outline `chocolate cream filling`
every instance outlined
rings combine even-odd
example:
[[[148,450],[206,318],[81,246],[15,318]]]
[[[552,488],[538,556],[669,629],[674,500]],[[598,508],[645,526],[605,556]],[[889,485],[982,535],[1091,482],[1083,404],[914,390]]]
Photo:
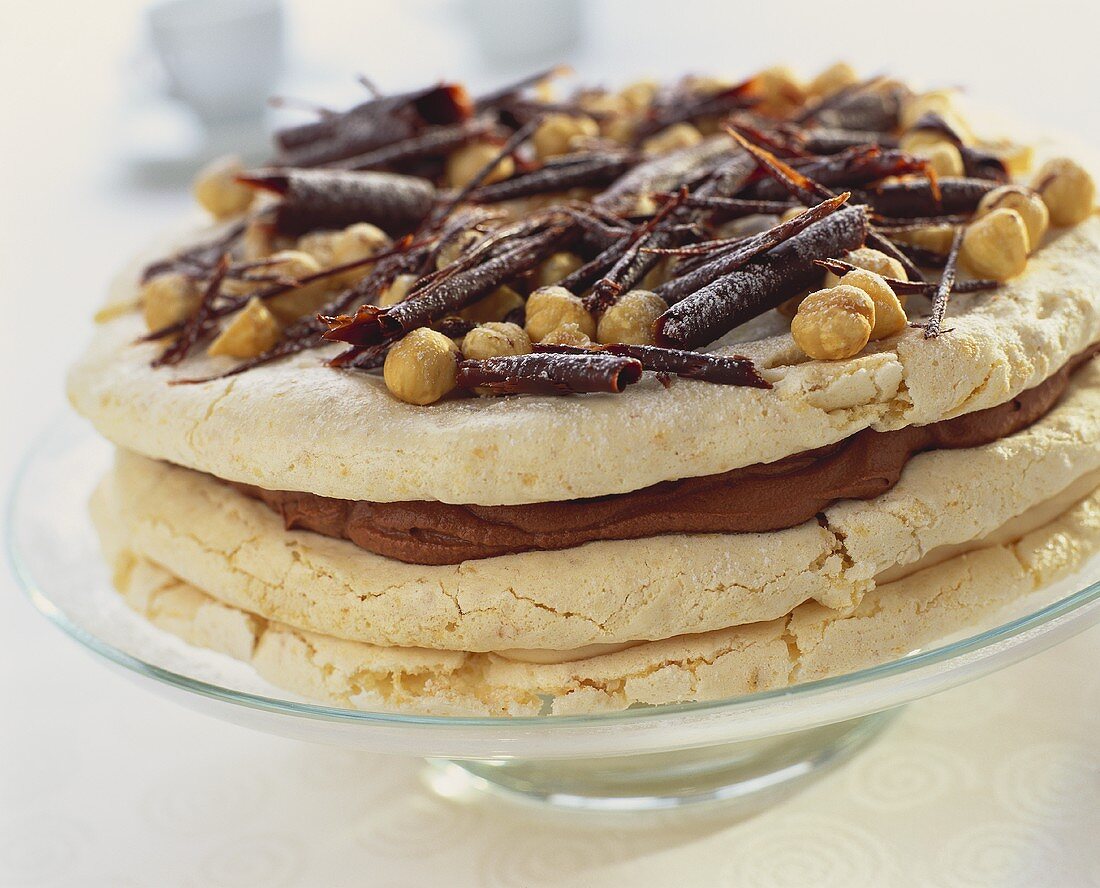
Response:
[[[431,501],[382,502],[350,501],[293,491],[273,491],[235,482],[231,486],[282,514],[287,529],[299,528],[350,541],[363,549],[408,563],[440,565],[527,551],[563,549],[598,540],[621,540],[666,534],[766,532],[789,528],[811,519],[840,499],[871,499],[893,488],[910,458],[923,451],[977,447],[1016,433],[1040,419],[1056,405],[1069,384],[1071,374],[1100,351],[1099,344],[1078,355],[1041,384],[996,407],[925,425],[883,432],[867,429],[837,443],[774,461],[712,475],[664,482],[628,493],[575,500],[500,506],[457,505]]]

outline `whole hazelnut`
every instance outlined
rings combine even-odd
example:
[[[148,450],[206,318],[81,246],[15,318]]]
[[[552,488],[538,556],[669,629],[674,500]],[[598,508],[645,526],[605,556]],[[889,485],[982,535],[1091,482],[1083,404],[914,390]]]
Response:
[[[531,342],[525,331],[517,325],[511,323],[489,322],[476,327],[464,336],[461,348],[463,354],[467,359],[480,360],[495,357],[526,354],[531,352]]]
[[[703,140],[703,136],[696,127],[688,123],[683,122],[672,125],[658,132],[642,142],[642,149],[645,154],[654,155],[663,154],[698,144]]]
[[[791,326],[792,335],[795,341],[809,357],[820,360],[838,360],[854,357],[866,346],[875,323],[875,307],[872,298],[862,290],[853,286],[841,284],[835,287],[811,293],[801,304]]]
[[[453,188],[460,188],[471,182],[478,173],[500,153],[500,146],[486,141],[475,141],[458,148],[447,157],[445,171],[447,184]],[[500,159],[484,179],[482,184],[491,184],[511,177],[515,170],[515,163],[511,155]]]
[[[193,183],[193,192],[197,202],[216,219],[220,220],[243,214],[252,204],[255,194],[253,189],[238,182],[236,177],[245,171],[239,158],[231,155],[213,160],[203,167],[196,176]]]
[[[1059,226],[1078,225],[1092,214],[1096,201],[1096,186],[1090,173],[1070,158],[1055,158],[1044,163],[1033,179],[1033,186],[1047,206],[1052,223]]]
[[[822,97],[831,95],[846,87],[852,86],[859,82],[859,75],[852,66],[846,62],[840,61],[820,72],[811,82],[809,86],[809,92],[813,95]]]
[[[871,248],[863,247],[849,252],[844,258],[848,263],[865,270],[871,271],[883,277],[906,281],[908,276],[904,266],[896,259],[880,251]],[[830,272],[825,275],[825,288],[832,287],[839,283],[841,279],[835,274]]]
[[[624,344],[655,345],[654,325],[656,321],[668,308],[667,303],[653,292],[642,290],[632,290],[622,296],[604,312],[598,323],[597,340],[604,344],[620,343]]]
[[[583,265],[583,260],[577,255],[567,252],[559,252],[551,255],[539,265],[536,274],[537,287],[545,287],[554,285],[578,269]]]
[[[846,273],[840,280],[840,285],[847,285],[856,287],[870,296],[874,304],[874,324],[869,338],[873,341],[893,336],[905,329],[908,321],[902,302],[882,276],[864,269],[859,269]]]
[[[582,348],[592,346],[592,339],[583,332],[576,323],[566,323],[555,329],[542,340],[542,344],[570,346]]]
[[[140,294],[144,319],[147,327],[151,332],[183,321],[195,311],[201,299],[201,290],[196,281],[179,272],[170,272],[157,275],[149,280],[142,286]]]
[[[960,261],[977,276],[1003,281],[1021,274],[1026,268],[1030,245],[1027,228],[1020,213],[1013,209],[998,208],[972,222],[966,229],[960,252]]]
[[[1038,193],[1018,185],[1005,185],[988,192],[981,200],[976,212],[977,217],[981,217],[998,208],[1012,209],[1019,213],[1028,231],[1029,242],[1032,252],[1040,245],[1049,227],[1050,219],[1049,210]]]
[[[536,289],[529,297],[526,304],[525,329],[532,341],[541,342],[544,337],[565,324],[574,323],[590,339],[596,335],[596,324],[580,298],[561,287],[553,286]]]
[[[384,380],[389,391],[400,400],[417,405],[427,405],[435,402],[455,388],[459,351],[454,342],[443,334],[425,327],[414,329],[395,344],[388,352],[383,369]]]
[[[943,141],[923,149],[916,154],[926,160],[934,173],[939,177],[960,177],[964,175],[965,168],[960,150],[952,143],[948,141]]]
[[[927,226],[897,232],[892,236],[894,240],[926,249],[938,253],[945,254],[949,252],[953,242],[956,229],[954,225],[945,224]]]
[[[541,159],[568,153],[574,150],[583,139],[597,137],[600,129],[594,119],[585,115],[569,115],[558,113],[551,113],[546,116],[531,137],[537,156]]]
[[[267,308],[283,323],[290,323],[304,315],[313,314],[331,298],[332,282],[324,278],[290,290],[267,301]],[[300,279],[314,274],[322,269],[314,257],[300,251],[282,251],[272,255],[271,259],[276,261],[261,270],[266,274],[276,274],[295,279]]]
[[[463,319],[478,323],[503,320],[511,311],[524,307],[524,300],[516,291],[507,286],[500,286],[483,298],[461,310],[459,314]]]
[[[376,301],[377,307],[388,307],[404,300],[412,286],[419,278],[414,274],[402,274],[396,276],[386,288],[382,290]]]

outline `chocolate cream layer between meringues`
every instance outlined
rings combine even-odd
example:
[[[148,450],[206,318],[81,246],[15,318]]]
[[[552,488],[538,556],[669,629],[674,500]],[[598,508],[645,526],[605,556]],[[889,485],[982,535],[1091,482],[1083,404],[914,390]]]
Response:
[[[303,529],[350,542],[367,551],[408,563],[438,566],[528,551],[572,548],[591,541],[634,539],[668,534],[768,532],[792,527],[814,518],[832,504],[845,499],[872,499],[893,488],[909,460],[923,451],[980,447],[1021,431],[1047,414],[1059,402],[1075,372],[1100,352],[1100,343],[1077,355],[1042,383],[995,407],[928,424],[883,432],[867,429],[829,446],[717,474],[667,481],[627,493],[561,501],[492,506],[451,504],[433,501],[378,502],[345,500],[304,492],[273,490],[227,481],[241,493],[262,502],[283,517],[287,529]]]

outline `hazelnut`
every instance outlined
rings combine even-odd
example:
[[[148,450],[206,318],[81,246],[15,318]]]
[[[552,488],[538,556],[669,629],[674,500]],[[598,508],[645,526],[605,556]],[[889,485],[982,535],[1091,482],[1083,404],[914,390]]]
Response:
[[[628,85],[619,91],[619,96],[629,109],[636,112],[645,112],[652,103],[660,89],[660,84],[654,80],[639,80]]]
[[[397,398],[410,404],[425,405],[433,403],[455,388],[459,352],[454,342],[443,334],[422,326],[410,332],[393,346],[388,353],[384,364],[383,375],[388,390]]]
[[[960,261],[977,276],[1003,281],[1022,273],[1026,267],[1030,245],[1027,228],[1020,213],[1013,209],[999,208],[993,210],[970,224],[964,236],[960,253]]]
[[[507,286],[500,286],[483,298],[461,310],[459,314],[463,319],[477,323],[502,320],[513,310],[524,307],[524,300],[515,290]]]
[[[228,356],[238,358],[249,358],[258,356],[274,346],[281,338],[282,328],[278,320],[259,297],[252,297],[241,311],[236,313],[207,349],[210,356]]]
[[[842,284],[835,287],[814,292],[803,301],[790,328],[795,341],[809,357],[820,360],[837,360],[854,357],[866,346],[874,326],[875,306],[871,297],[860,288]]]
[[[601,132],[604,137],[618,143],[630,145],[634,143],[634,138],[639,122],[644,118],[630,113],[616,115],[605,119],[601,123]]]
[[[445,171],[447,184],[453,188],[460,188],[470,183],[482,168],[500,153],[500,146],[486,141],[475,141],[461,147],[451,153],[447,158]],[[511,177],[515,170],[515,163],[511,155],[500,159],[485,178],[481,184],[491,184]]]
[[[891,236],[894,240],[920,247],[938,253],[945,254],[949,252],[955,235],[955,226],[948,224],[941,224],[900,231]]]
[[[948,141],[941,141],[914,153],[927,161],[933,172],[940,177],[960,177],[964,175],[965,169],[963,159],[960,151],[954,144]]]
[[[525,329],[532,341],[540,342],[553,331],[565,324],[575,323],[583,333],[590,338],[596,336],[596,324],[580,298],[561,287],[552,286],[537,289],[529,297],[526,304]]]
[[[1033,187],[1038,191],[1049,211],[1051,221],[1058,226],[1077,225],[1093,213],[1096,199],[1096,187],[1090,173],[1070,158],[1057,158],[1045,162],[1033,179]]]
[[[809,86],[809,93],[816,96],[827,96],[833,94],[846,87],[854,85],[859,82],[859,76],[853,67],[847,63],[842,61],[836,63],[819,73],[811,82]]]
[[[321,279],[276,296],[267,301],[266,306],[282,323],[289,323],[305,315],[313,313],[327,302],[330,295],[331,281]],[[275,261],[260,270],[267,275],[275,274],[294,279],[300,279],[316,273],[322,268],[314,257],[304,252],[288,250],[273,254],[270,258]],[[268,285],[251,283],[246,293]]]
[[[396,276],[392,282],[382,290],[375,304],[380,307],[388,307],[404,300],[407,296],[412,286],[418,279],[417,275],[409,274],[402,274]]]
[[[859,268],[846,274],[840,279],[840,285],[854,286],[870,296],[874,304],[874,322],[870,337],[872,341],[890,337],[900,332],[906,327],[908,320],[902,302],[885,280],[877,273]]]
[[[554,330],[542,340],[542,344],[559,345],[578,347],[587,347],[593,345],[590,337],[584,333],[576,323],[566,323]]]
[[[583,260],[575,254],[566,252],[559,252],[551,255],[539,265],[535,278],[538,287],[544,287],[556,284],[578,269],[583,265]]]
[[[252,217],[247,222],[242,237],[243,252],[245,260],[252,261],[267,257],[278,250],[291,248],[292,241],[288,238],[279,236],[276,232],[273,222],[261,217]]]
[[[182,273],[170,272],[154,276],[142,286],[140,295],[145,323],[149,331],[155,331],[184,320],[192,314],[198,306],[202,296],[199,284]]]
[[[196,176],[192,186],[194,195],[199,204],[215,218],[219,220],[242,214],[249,209],[255,196],[253,189],[237,181],[237,176],[244,172],[244,168],[239,158],[232,156],[226,156],[214,160],[205,165]]]
[[[664,300],[652,292],[645,290],[632,290],[620,297],[601,317],[598,325],[597,340],[604,344],[621,343],[626,344],[649,345],[655,344],[654,323],[668,308]]]
[[[897,280],[908,280],[908,276],[904,266],[896,259],[882,252],[871,248],[863,247],[850,252],[844,257],[845,261],[861,269],[865,269],[883,277],[891,278]],[[826,274],[824,286],[828,288],[834,286],[840,282],[840,278],[831,272]]]
[[[478,360],[502,356],[527,354],[531,352],[531,342],[525,331],[516,324],[491,322],[476,327],[464,336],[461,348],[463,354],[466,358]]]
[[[471,229],[466,229],[443,243],[436,254],[435,262],[437,270],[441,270],[455,261],[465,252],[475,244],[482,239],[482,235]]]
[[[980,217],[998,208],[1015,209],[1021,216],[1028,231],[1029,243],[1033,251],[1038,248],[1049,227],[1050,215],[1046,205],[1037,193],[1021,186],[1013,185],[1005,185],[988,192],[981,200],[977,209],[977,216]]]
[[[323,269],[338,264],[335,259],[335,245],[339,232],[327,230],[311,232],[299,237],[294,247],[295,251],[306,253],[313,257]]]
[[[955,145],[947,135],[937,129],[915,129],[903,134],[899,141],[899,147],[902,151],[915,155],[921,155],[925,152],[937,146],[945,144]]]
[[[333,252],[334,264],[339,265],[366,259],[386,250],[393,246],[390,237],[381,229],[371,223],[361,222],[352,225],[336,233],[333,243]]]
[[[946,121],[966,139],[969,134],[969,128],[958,113],[957,104],[957,93],[953,90],[936,90],[911,96],[905,101],[901,110],[900,121],[903,129],[909,129],[928,113],[935,113]]]
[[[554,113],[545,117],[532,136],[532,140],[537,156],[541,159],[568,153],[586,138],[593,138],[599,136],[599,128],[595,121],[586,115],[570,115]]]
[[[772,114],[782,114],[803,103],[807,96],[807,88],[801,79],[787,66],[776,66],[760,72],[757,77],[763,97],[760,108]]]
[[[652,155],[663,154],[698,144],[703,140],[703,136],[696,127],[688,123],[681,122],[672,125],[658,132],[642,142],[643,153]]]

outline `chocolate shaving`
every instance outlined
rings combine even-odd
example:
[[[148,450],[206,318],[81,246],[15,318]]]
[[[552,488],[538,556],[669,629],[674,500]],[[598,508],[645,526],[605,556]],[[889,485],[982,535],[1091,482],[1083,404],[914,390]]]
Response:
[[[619,177],[611,186],[594,198],[593,203],[616,212],[629,212],[639,197],[654,192],[670,192],[704,177],[737,153],[724,136],[713,136],[696,145],[683,148],[638,164]]]
[[[144,283],[158,275],[178,270],[182,267],[199,272],[204,276],[212,270],[224,253],[230,252],[245,230],[245,221],[235,224],[219,237],[211,241],[196,245],[167,258],[151,263],[144,268],[141,275],[141,282]]]
[[[896,138],[883,133],[857,130],[815,128],[798,132],[796,136],[810,154],[825,155],[834,154],[857,146],[875,144],[885,150],[897,147],[898,142]]]
[[[932,305],[931,314],[923,329],[925,339],[935,339],[942,333],[942,325],[946,312],[948,303],[955,280],[958,258],[965,232],[965,227],[959,227],[956,231],[939,284],[932,298]]]
[[[481,203],[490,203],[581,187],[603,187],[613,182],[633,165],[635,158],[626,152],[589,151],[552,158],[541,167],[500,182],[485,185],[470,192],[469,200]]]
[[[442,158],[473,139],[490,134],[493,129],[492,121],[485,119],[476,119],[448,126],[433,127],[420,134],[385,145],[370,151],[329,163],[321,166],[355,171],[390,167],[427,158]]]
[[[887,183],[855,195],[855,199],[868,203],[879,216],[894,218],[920,217],[925,218],[972,214],[985,194],[997,187],[997,183],[987,179],[955,178],[939,178],[934,187],[929,181],[914,179]]]
[[[456,273],[406,300],[386,308],[367,305],[361,306],[354,315],[325,318],[329,327],[324,339],[362,346],[372,346],[393,340],[416,328],[430,324],[446,315],[455,313],[484,296],[504,282],[532,268],[561,243],[565,228],[558,226],[540,234],[520,240],[505,251],[483,263]]]
[[[641,362],[643,368],[666,378],[673,375],[685,378],[720,384],[770,389],[773,385],[759,375],[752,360],[739,355],[724,356],[648,345],[616,344],[600,345],[587,348],[536,343],[533,347],[536,352],[574,354],[604,353],[633,358]]]
[[[769,152],[754,145],[737,131],[727,127],[727,132],[757,159],[765,171],[783,185],[794,196],[808,206],[816,199],[836,197],[834,192],[785,164]],[[900,262],[912,280],[924,280],[915,264],[891,241],[869,225],[867,229],[866,240],[869,245]]]
[[[692,348],[712,342],[727,332],[798,294],[815,283],[821,273],[812,260],[847,253],[864,245],[867,232],[867,216],[864,207],[847,207],[813,224],[738,270],[719,278],[673,305],[657,319],[655,328],[658,344],[674,347]]]
[[[214,328],[212,313],[213,303],[219,292],[230,263],[228,254],[223,254],[209,279],[196,309],[184,324],[177,338],[152,362],[152,366],[157,367],[177,364],[182,361],[197,344],[211,334]]]
[[[721,277],[739,269],[761,254],[773,249],[838,210],[848,199],[850,195],[845,193],[836,197],[828,199],[805,211],[795,218],[775,226],[767,231],[744,240],[737,248],[716,258],[685,275],[673,279],[657,287],[655,292],[670,304],[676,303]]]
[[[642,363],[632,358],[600,353],[576,354],[552,353],[532,353],[522,355],[499,357],[479,361],[465,360],[458,362],[457,385],[462,388],[487,390],[495,394],[541,394],[620,393],[627,385],[635,383],[642,377]]]
[[[376,98],[341,113],[327,115],[314,122],[276,132],[276,142],[280,150],[279,163],[287,166],[310,167],[359,155],[413,136],[425,126],[458,124],[471,116],[472,107],[464,88],[454,84],[444,84],[403,94]]]
[[[795,161],[790,165],[808,178],[827,187],[833,186],[849,188],[891,177],[927,171],[929,165],[926,161],[897,150],[884,151],[876,145],[853,147],[837,154],[804,162]],[[749,196],[764,199],[779,199],[786,191],[782,184],[772,179],[757,182],[750,190]]]

